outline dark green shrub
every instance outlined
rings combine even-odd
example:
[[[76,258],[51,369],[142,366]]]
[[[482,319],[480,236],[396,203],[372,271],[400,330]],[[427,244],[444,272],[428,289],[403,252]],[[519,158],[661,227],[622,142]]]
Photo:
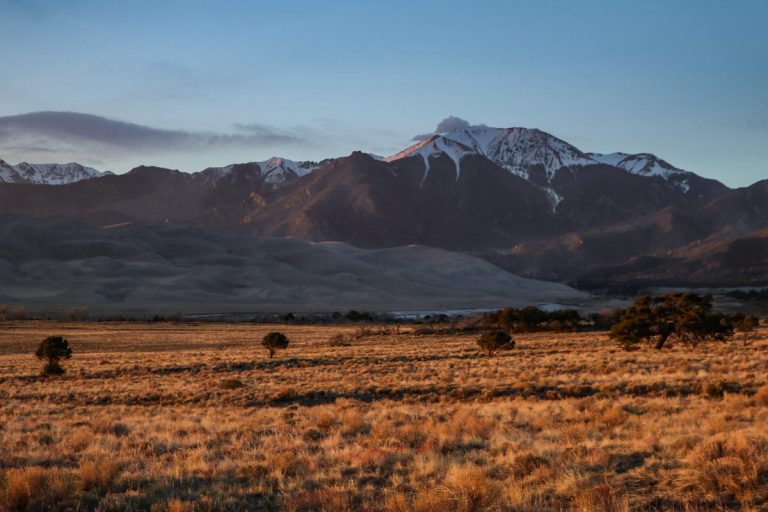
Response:
[[[57,375],[61,375],[65,373],[64,368],[60,365],[60,361],[71,357],[72,351],[66,339],[60,336],[51,336],[44,339],[40,344],[35,353],[36,357],[47,362],[42,371],[42,375],[46,376]]]
[[[547,331],[558,332],[569,332],[578,331],[588,324],[590,320],[582,318],[578,312],[572,309],[564,309],[553,311],[545,311],[532,306],[520,309],[514,308],[508,308],[484,314],[483,323],[488,327],[517,333]]]
[[[268,350],[270,358],[273,358],[277,351],[287,348],[289,341],[287,337],[283,334],[279,332],[271,332],[264,336],[262,341],[262,345]]]
[[[751,315],[745,315],[738,313],[732,316],[734,324],[735,331],[742,333],[744,341],[746,342],[749,336],[749,334],[759,327],[760,322],[758,317]]]
[[[702,384],[702,393],[710,398],[722,398],[725,393],[737,393],[741,390],[741,386],[736,383],[720,380],[710,382]]]
[[[224,389],[230,390],[242,388],[246,385],[240,380],[238,379],[225,379],[220,383],[220,387]]]
[[[483,333],[477,342],[478,347],[482,350],[486,352],[489,356],[493,356],[498,350],[505,350],[514,348],[515,343],[511,336],[507,332],[499,330],[494,330]]]
[[[373,318],[370,313],[364,312],[359,312],[355,310],[350,310],[346,315],[346,320],[353,322],[372,322]]]

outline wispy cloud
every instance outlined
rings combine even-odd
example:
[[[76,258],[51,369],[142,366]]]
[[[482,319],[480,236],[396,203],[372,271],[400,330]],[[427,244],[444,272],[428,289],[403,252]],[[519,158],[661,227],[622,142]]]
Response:
[[[471,127],[472,125],[466,120],[452,115],[445,118],[437,124],[434,132],[416,135],[412,140],[417,141],[425,140],[436,134],[440,134]]]
[[[0,154],[32,153],[31,158],[36,154],[81,155],[98,158],[107,158],[122,154],[139,152],[152,154],[185,151],[199,151],[230,148],[255,150],[274,147],[305,146],[313,144],[305,129],[281,129],[260,123],[237,124],[230,133],[162,129],[89,114],[70,112],[52,112],[48,111],[0,117]]]

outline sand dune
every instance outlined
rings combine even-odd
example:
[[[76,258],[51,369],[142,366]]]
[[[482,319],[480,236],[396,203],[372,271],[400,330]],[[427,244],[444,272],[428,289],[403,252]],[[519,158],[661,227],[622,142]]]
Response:
[[[374,250],[360,249],[337,242],[313,243],[295,239],[260,238],[218,233],[193,228],[129,225],[101,229],[71,221],[43,221],[14,216],[0,216],[0,303],[19,304],[40,308],[87,306],[97,310],[178,311],[186,312],[329,311],[350,309],[389,310],[484,308],[582,300],[586,295],[564,285],[520,278],[472,256],[421,246]]]

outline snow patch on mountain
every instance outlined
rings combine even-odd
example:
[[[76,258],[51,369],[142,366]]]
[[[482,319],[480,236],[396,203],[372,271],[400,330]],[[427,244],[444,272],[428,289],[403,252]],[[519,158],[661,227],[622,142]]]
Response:
[[[384,159],[384,161],[389,162],[395,161],[407,157],[417,156],[423,159],[425,166],[425,171],[422,180],[422,185],[427,178],[430,168],[430,159],[445,155],[453,161],[456,169],[456,180],[459,179],[461,172],[461,160],[464,155],[475,153],[473,149],[445,136],[435,135],[416,144],[397,154]]]
[[[287,183],[299,177],[307,175],[319,167],[319,164],[312,162],[299,162],[279,157],[273,157],[264,161],[239,164],[232,164],[222,167],[213,167],[194,174],[204,180],[209,181],[215,186],[223,179],[230,177],[237,170],[244,172],[246,177],[279,186]]]
[[[446,134],[445,137],[472,148],[475,152],[488,158],[514,174],[527,178],[529,168],[536,165],[543,166],[549,180],[560,168],[593,164],[590,158],[573,146],[560,139],[538,129],[516,128],[501,129],[479,126],[462,129]]]
[[[15,165],[11,165],[4,161],[0,160],[0,182],[53,185],[63,185],[73,183],[87,179],[103,176],[109,174],[90,167],[86,167],[74,162],[65,164],[32,164],[25,162]]]
[[[290,173],[298,177],[304,176],[312,172],[319,167],[315,162],[299,162],[277,157],[273,157],[268,160],[258,163],[261,168],[266,181],[270,183],[280,184],[285,182],[292,177]]]
[[[671,182],[678,186],[685,194],[690,188],[687,178],[693,173],[675,167],[652,154],[648,153],[630,154],[618,152],[608,154],[588,153],[589,157],[597,162],[609,165],[623,169],[633,174],[651,177],[659,177]]]
[[[673,166],[667,162],[649,153],[629,154],[618,152],[609,154],[589,153],[589,157],[595,161],[624,169],[634,174],[649,176],[658,176],[666,179],[673,175],[688,172]]]

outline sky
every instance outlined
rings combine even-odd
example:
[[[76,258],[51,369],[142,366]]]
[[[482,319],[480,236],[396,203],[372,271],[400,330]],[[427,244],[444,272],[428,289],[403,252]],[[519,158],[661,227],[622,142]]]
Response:
[[[415,135],[433,131],[440,121],[452,115],[478,125],[537,127],[590,152],[651,152],[681,168],[740,187],[768,176],[768,2],[691,0],[561,1],[556,0],[504,1],[328,1],[68,0],[0,0],[0,158],[12,162],[75,161],[120,173],[144,163],[191,171],[235,162],[263,160],[275,155],[298,160],[317,160],[361,150],[387,156],[408,146]]]

